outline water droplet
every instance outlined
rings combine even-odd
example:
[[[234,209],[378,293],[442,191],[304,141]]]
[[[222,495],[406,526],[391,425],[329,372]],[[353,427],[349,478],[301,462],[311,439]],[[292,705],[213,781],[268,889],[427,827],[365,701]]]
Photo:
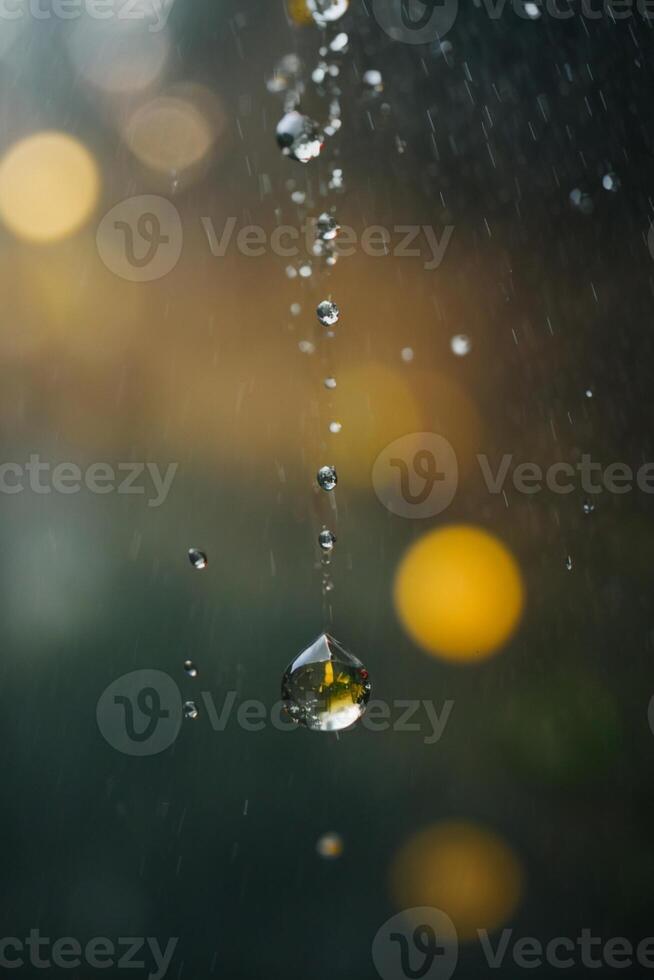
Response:
[[[292,303],[290,307],[290,313],[294,316],[298,316],[301,312],[301,305],[298,303]]]
[[[406,347],[401,350],[401,358],[404,362],[408,363],[414,360],[414,350],[410,347]]]
[[[595,504],[588,500],[583,501],[582,509],[584,514],[589,515],[593,513],[595,509]]]
[[[339,190],[343,189],[344,183],[344,179],[343,170],[340,168],[334,168],[331,173],[330,179],[328,185],[329,189],[334,190]]]
[[[202,570],[206,568],[208,564],[208,559],[206,554],[202,551],[192,547],[188,552],[188,557],[190,562],[195,569]]]
[[[319,156],[323,145],[323,137],[318,124],[294,109],[284,115],[277,126],[276,133],[278,144],[282,150],[283,154],[301,163],[305,163]]]
[[[315,345],[311,341],[305,340],[301,340],[298,344],[299,349],[302,353],[309,354],[313,354],[315,351]]]
[[[299,268],[299,274],[301,278],[309,278],[312,273],[312,266],[308,263],[303,263]]]
[[[335,859],[341,856],[344,848],[343,840],[340,835],[334,832],[330,832],[321,836],[316,843],[316,850],[320,857],[327,859]]]
[[[605,190],[612,192],[617,192],[621,183],[615,173],[609,172],[602,177],[602,185]]]
[[[327,212],[323,212],[318,218],[316,223],[318,237],[324,241],[329,241],[335,239],[339,230],[339,226],[334,217]]]
[[[585,394],[586,398],[590,399],[593,398],[593,394],[594,394],[592,389],[588,388],[587,390],[586,388]]]
[[[331,326],[338,322],[340,314],[339,309],[336,304],[328,300],[323,300],[318,306],[316,311],[318,319],[323,326]]]
[[[347,12],[349,5],[349,0],[306,0],[308,9],[317,25],[323,27],[341,18]]]
[[[195,701],[191,700],[184,702],[183,709],[184,718],[194,720],[199,716],[199,710]]]
[[[590,195],[577,187],[570,192],[569,199],[572,206],[584,214],[590,214],[594,209],[593,201]]]
[[[332,421],[329,425],[329,431],[333,434],[337,434],[341,432],[342,428],[342,424],[337,421]]]
[[[565,566],[566,570],[571,571],[573,568],[573,561],[572,556],[568,555],[565,560]]]
[[[336,542],[336,535],[330,530],[325,528],[319,533],[318,540],[321,550],[328,553],[332,551]]]
[[[539,19],[541,15],[541,12],[537,4],[532,2],[527,2],[524,6],[525,12],[530,19]]]
[[[304,204],[306,200],[306,192],[296,190],[292,192],[291,197],[292,202],[298,205]]]
[[[349,42],[349,37],[347,33],[341,32],[334,37],[329,46],[331,51],[337,53],[341,53],[345,51]]]
[[[452,337],[450,344],[452,352],[457,356],[464,357],[470,352],[472,344],[470,338],[464,334],[459,334]]]
[[[380,71],[371,69],[366,71],[363,76],[363,83],[368,86],[376,92],[383,92],[383,79]]]
[[[317,477],[317,482],[322,489],[326,491],[331,491],[336,487],[338,478],[335,467],[331,465],[325,465],[318,470]]]
[[[187,675],[194,678],[198,676],[198,670],[192,660],[184,660],[184,670]]]
[[[293,721],[315,731],[337,731],[351,726],[363,715],[371,690],[368,674],[361,662],[347,651],[331,636],[323,634],[290,664],[282,678],[282,701],[287,712]]]
[[[333,377],[328,377],[324,379],[324,384],[325,388],[330,389],[335,389],[337,385],[336,379]]]

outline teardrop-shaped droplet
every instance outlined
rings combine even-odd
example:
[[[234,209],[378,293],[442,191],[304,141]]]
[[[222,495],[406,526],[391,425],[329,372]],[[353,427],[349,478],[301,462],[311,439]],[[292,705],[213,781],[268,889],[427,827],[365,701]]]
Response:
[[[315,731],[336,731],[349,727],[361,718],[370,695],[371,689],[368,672],[360,661],[346,650],[331,635],[323,634],[289,665],[282,679],[282,700],[286,711],[293,721]]]
[[[336,487],[338,479],[336,470],[333,465],[325,465],[318,470],[317,477],[317,482],[322,489],[326,491],[331,491]]]
[[[292,110],[284,115],[278,124],[276,130],[277,141],[283,154],[301,163],[305,163],[319,156],[323,145],[323,136],[317,123],[296,110]]]
[[[195,569],[202,570],[206,568],[208,564],[208,559],[206,553],[196,548],[191,548],[188,552],[189,561]]]
[[[331,326],[338,322],[340,314],[338,306],[333,302],[329,300],[323,300],[318,306],[316,311],[318,319],[323,326]]]

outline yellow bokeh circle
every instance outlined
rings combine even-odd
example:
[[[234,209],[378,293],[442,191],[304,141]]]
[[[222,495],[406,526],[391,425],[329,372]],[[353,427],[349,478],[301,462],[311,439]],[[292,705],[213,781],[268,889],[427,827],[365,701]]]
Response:
[[[451,918],[461,941],[476,939],[479,930],[492,931],[504,925],[513,915],[520,901],[523,889],[523,874],[521,865],[511,849],[499,836],[485,828],[466,821],[446,821],[425,828],[414,835],[400,849],[392,862],[390,877],[391,895],[398,908],[407,909],[423,906],[437,908]]]
[[[495,537],[481,528],[468,525],[452,525],[426,534],[410,547],[399,564],[394,585],[394,596],[397,613],[407,633],[428,652],[454,661],[473,661],[485,658],[502,646],[513,632],[520,618],[524,603],[524,587],[519,567],[508,549]]]
[[[293,23],[299,26],[306,26],[313,23],[313,19],[306,0],[287,0],[287,8],[289,17]]]
[[[10,147],[0,163],[0,214],[5,224],[19,237],[37,242],[51,242],[65,237],[76,231],[89,216],[97,200],[99,185],[98,171],[93,157],[80,142],[61,132],[48,131],[31,135]]]

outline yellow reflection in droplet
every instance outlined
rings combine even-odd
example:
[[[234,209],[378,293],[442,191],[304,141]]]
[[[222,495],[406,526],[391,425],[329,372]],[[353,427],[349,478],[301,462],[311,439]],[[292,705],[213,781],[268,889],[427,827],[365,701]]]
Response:
[[[434,907],[446,913],[453,921],[460,940],[476,939],[478,930],[494,930],[505,924],[516,911],[523,889],[523,875],[520,863],[510,848],[499,836],[483,827],[464,821],[448,821],[426,827],[408,840],[397,853],[391,866],[390,883],[392,898],[399,908],[406,909],[423,906]]]
[[[125,138],[132,151],[141,162],[155,171],[180,174],[201,162],[211,149],[215,135],[209,120],[191,100],[176,96],[163,96],[154,99],[138,108],[127,123]]]
[[[18,236],[32,241],[43,242],[58,240],[76,231],[89,216],[96,202],[99,188],[99,177],[94,159],[82,144],[68,135],[58,132],[50,131],[35,134],[16,143],[8,150],[0,163],[0,214],[6,225]]]
[[[293,23],[299,26],[305,26],[313,23],[313,19],[308,7],[306,0],[287,0],[287,8],[289,16]]]
[[[524,588],[519,567],[510,552],[497,538],[480,528],[467,525],[453,525],[427,533],[410,547],[400,562],[395,578],[394,591],[396,610],[405,629],[416,642],[429,652],[450,660],[471,661],[485,658],[499,648],[509,637],[517,625],[524,603]]]

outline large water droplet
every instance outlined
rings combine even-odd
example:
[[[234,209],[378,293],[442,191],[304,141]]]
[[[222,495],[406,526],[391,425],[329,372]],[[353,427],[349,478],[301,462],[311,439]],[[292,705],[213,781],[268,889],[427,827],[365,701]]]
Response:
[[[318,470],[317,477],[317,481],[322,490],[331,491],[336,487],[338,478],[336,470],[333,465],[325,465]]]
[[[188,552],[189,561],[195,569],[202,570],[206,568],[208,564],[208,559],[206,553],[196,548],[191,548]]]
[[[294,110],[285,114],[277,125],[276,134],[278,144],[282,150],[283,154],[302,163],[305,163],[319,156],[323,143],[323,136],[317,123],[298,111]]]
[[[328,300],[324,300],[317,306],[317,316],[321,324],[325,326],[331,326],[338,322],[340,314],[339,309],[336,304]]]
[[[351,726],[363,715],[371,690],[368,673],[361,662],[347,651],[331,635],[323,634],[290,664],[282,678],[282,701],[287,712],[293,721],[315,731],[337,731]]]

